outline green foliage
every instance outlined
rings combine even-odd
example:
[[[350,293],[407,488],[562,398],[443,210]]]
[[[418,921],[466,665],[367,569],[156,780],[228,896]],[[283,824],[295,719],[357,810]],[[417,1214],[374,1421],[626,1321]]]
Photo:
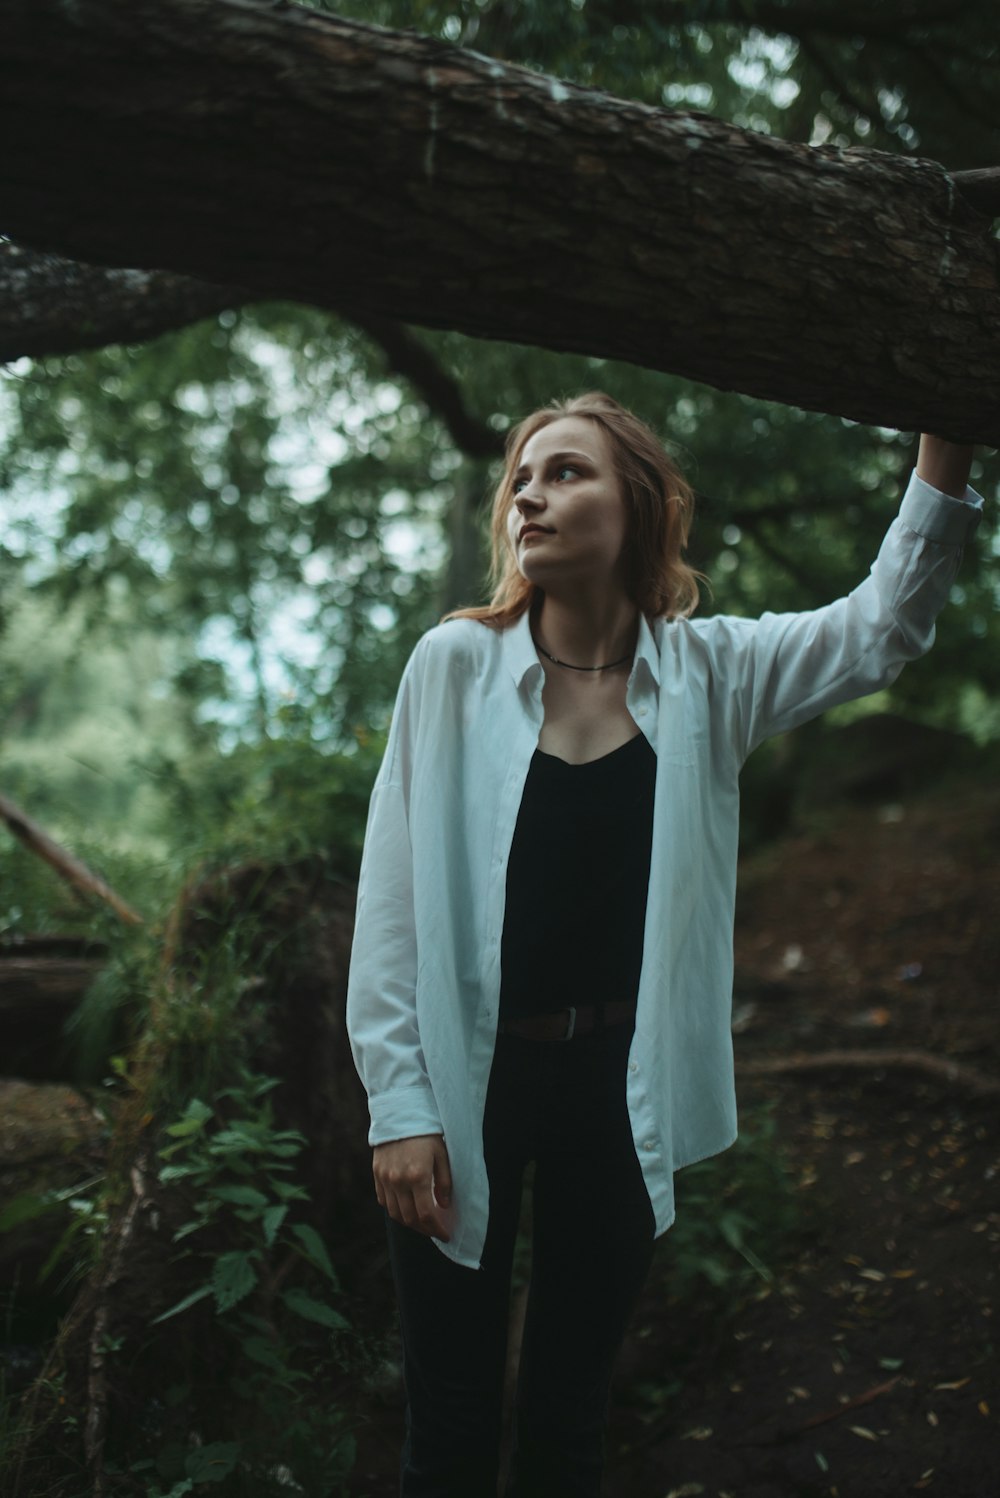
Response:
[[[308,1192],[295,1178],[295,1160],[307,1142],[298,1131],[276,1127],[271,1096],[281,1079],[259,1075],[241,1064],[232,1085],[216,1090],[211,1104],[192,1096],[176,1119],[165,1126],[158,1180],[183,1198],[186,1214],[173,1233],[180,1273],[191,1284],[186,1295],[150,1320],[150,1330],[190,1311],[203,1300],[212,1302],[216,1334],[231,1346],[223,1381],[230,1391],[228,1399],[214,1400],[214,1418],[240,1438],[191,1447],[168,1444],[155,1456],[132,1461],[133,1472],[152,1467],[179,1492],[222,1481],[240,1469],[242,1492],[267,1492],[268,1474],[281,1464],[304,1491],[318,1495],[337,1492],[353,1460],[353,1442],[336,1401],[316,1405],[314,1392],[343,1368],[349,1323],[335,1304],[340,1286],[322,1240],[312,1225],[295,1217],[308,1202]],[[184,1391],[195,1421],[208,1391]]]
[[[640,1419],[656,1423],[685,1389],[685,1360],[692,1348],[691,1335],[700,1337],[707,1325],[719,1330],[735,1322],[750,1300],[780,1290],[783,1266],[793,1260],[806,1230],[791,1173],[780,1144],[773,1106],[764,1105],[741,1117],[740,1132],[735,1144],[723,1153],[682,1169],[675,1177],[676,1217],[669,1231],[658,1240],[645,1301],[647,1317],[661,1319],[669,1329],[664,1344],[674,1349],[663,1376],[638,1380],[630,1395],[640,1405]],[[650,1326],[636,1328],[640,1340],[650,1334]]]
[[[677,1218],[664,1241],[665,1283],[668,1295],[684,1298],[706,1285],[724,1296],[722,1302],[734,1312],[751,1288],[762,1280],[769,1285],[775,1284],[778,1269],[799,1226],[799,1213],[791,1178],[780,1148],[773,1109],[763,1108],[742,1123],[738,1141],[723,1154],[689,1166],[676,1175]]]
[[[295,722],[289,708],[284,735],[252,744],[238,744],[226,755],[208,755],[192,760],[151,751],[145,763],[161,797],[161,836],[172,838],[174,856],[188,868],[236,862],[251,857],[265,862],[286,863],[315,852],[322,852],[340,877],[357,876],[370,792],[384,746],[384,734],[359,732],[350,750],[334,754],[314,739],[308,723]]]

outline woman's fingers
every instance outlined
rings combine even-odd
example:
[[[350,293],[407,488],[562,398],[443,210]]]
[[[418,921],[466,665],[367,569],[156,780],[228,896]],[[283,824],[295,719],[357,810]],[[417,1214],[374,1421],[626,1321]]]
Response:
[[[451,1181],[446,1149],[441,1136],[419,1136],[375,1146],[373,1159],[376,1197],[392,1219],[421,1233],[448,1241],[450,1235],[445,1213],[451,1199]],[[446,1200],[440,1194],[445,1190]]]

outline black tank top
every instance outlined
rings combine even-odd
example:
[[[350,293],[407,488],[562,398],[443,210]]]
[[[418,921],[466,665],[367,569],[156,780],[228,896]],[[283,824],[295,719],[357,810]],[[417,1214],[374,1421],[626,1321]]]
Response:
[[[529,768],[509,858],[501,958],[500,1016],[505,1018],[636,997],[640,973],[649,875],[656,756],[642,732],[619,748],[595,761],[574,765],[536,749]]]

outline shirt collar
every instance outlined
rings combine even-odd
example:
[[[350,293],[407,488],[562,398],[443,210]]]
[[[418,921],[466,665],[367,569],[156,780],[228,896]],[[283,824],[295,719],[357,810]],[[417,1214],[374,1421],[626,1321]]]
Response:
[[[504,659],[516,686],[520,686],[531,667],[542,669],[531,634],[530,608],[524,611],[514,624],[502,632],[501,640]]]
[[[514,624],[502,632],[501,638],[504,661],[516,685],[520,686],[531,668],[542,669],[531,633],[530,610],[526,609]],[[644,663],[654,683],[659,687],[660,677],[659,650],[654,630],[644,615],[640,615],[634,670],[640,662]]]
[[[656,634],[657,626],[662,629],[662,621],[657,621],[652,627],[644,614],[640,614],[640,618],[634,669],[640,663],[644,663],[655,685],[659,688],[660,680],[660,653]]]

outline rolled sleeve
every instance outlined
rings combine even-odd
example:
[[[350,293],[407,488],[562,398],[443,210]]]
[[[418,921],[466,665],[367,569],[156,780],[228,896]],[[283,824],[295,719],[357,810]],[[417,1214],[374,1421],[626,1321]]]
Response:
[[[368,1141],[371,1146],[397,1139],[413,1138],[420,1135],[442,1134],[443,1130],[436,1102],[429,1082],[425,1081],[406,1087],[398,1088],[369,1097],[370,1126]]]
[[[963,497],[959,499],[939,491],[914,473],[911,479],[899,511],[899,521],[917,534],[947,547],[963,547],[974,535],[982,518],[984,498],[971,488],[967,488]]]

